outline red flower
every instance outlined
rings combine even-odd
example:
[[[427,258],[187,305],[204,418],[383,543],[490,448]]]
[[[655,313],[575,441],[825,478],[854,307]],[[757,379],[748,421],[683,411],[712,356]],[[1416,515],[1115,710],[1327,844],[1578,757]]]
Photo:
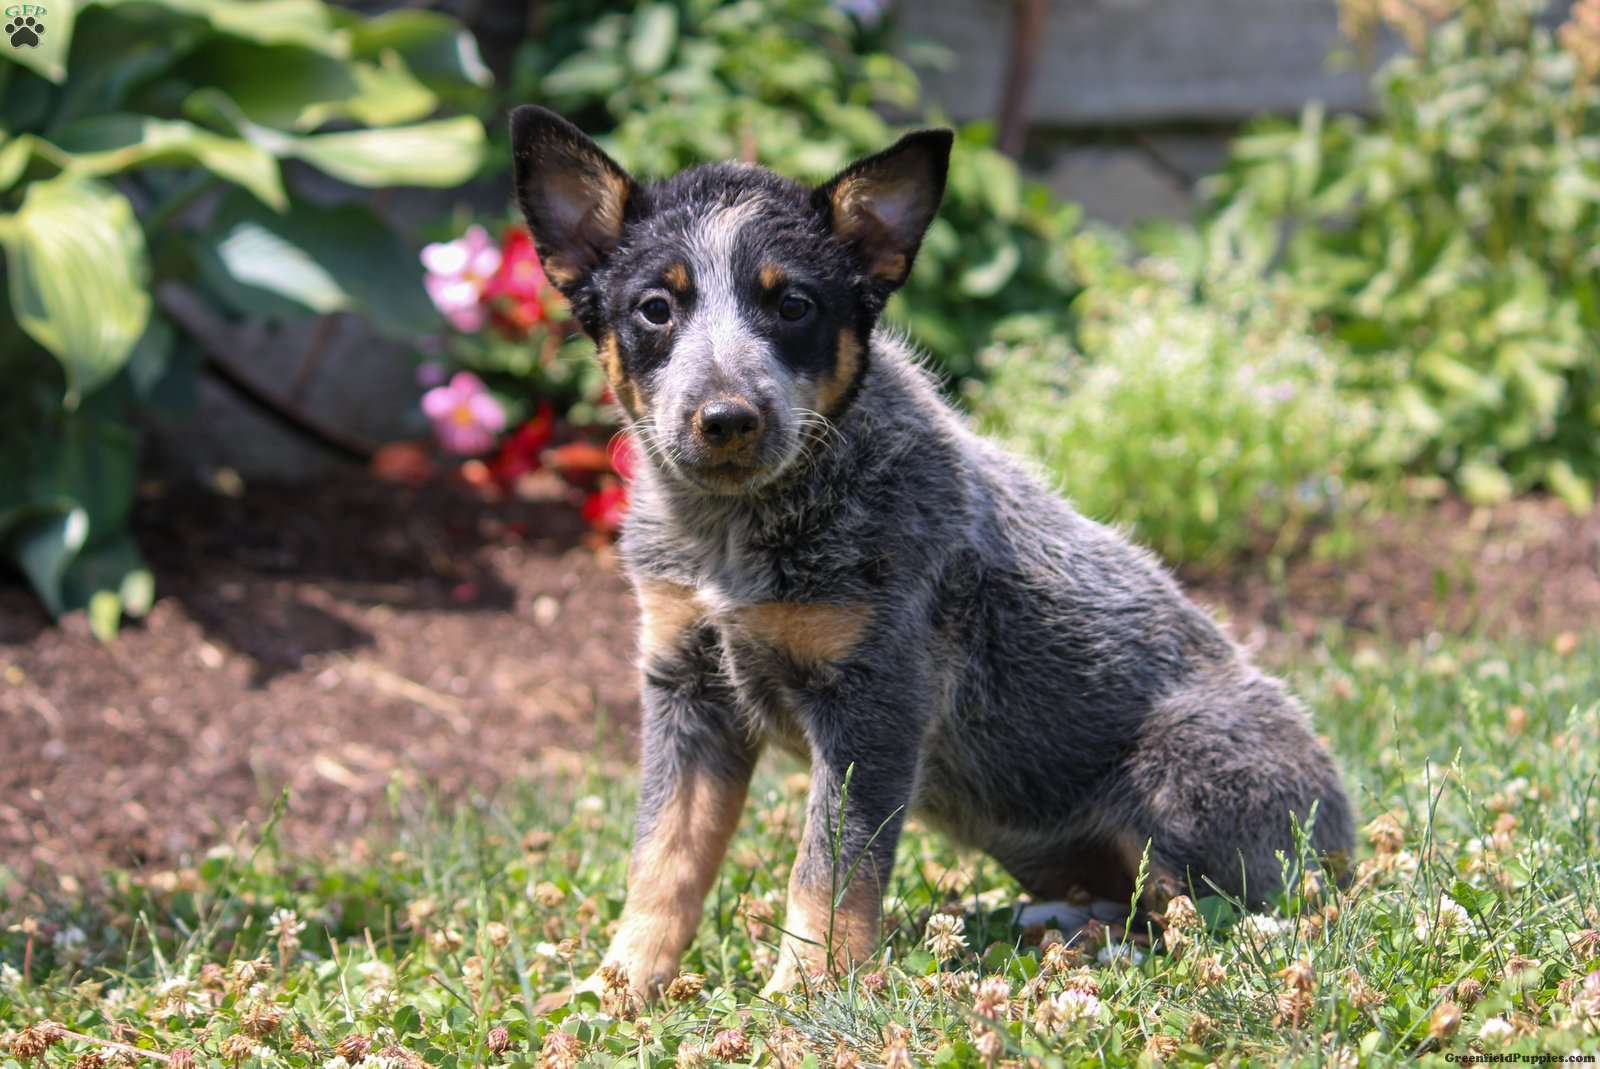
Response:
[[[515,339],[525,337],[533,327],[548,317],[547,301],[549,285],[533,242],[527,230],[520,226],[512,226],[503,231],[500,266],[483,286],[483,300],[489,307],[493,321],[507,336]]]
[[[555,412],[549,400],[541,402],[537,413],[534,418],[524,423],[502,442],[500,449],[488,466],[495,482],[508,493],[521,476],[540,469],[543,451],[552,438],[555,422]]]
[[[618,530],[626,513],[628,504],[626,488],[619,484],[612,484],[601,488],[587,497],[581,509],[584,520],[597,530],[612,533]]]

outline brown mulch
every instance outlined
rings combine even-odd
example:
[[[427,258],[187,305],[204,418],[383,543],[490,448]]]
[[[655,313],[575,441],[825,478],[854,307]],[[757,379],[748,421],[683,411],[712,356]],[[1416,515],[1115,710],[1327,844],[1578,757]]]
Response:
[[[135,517],[138,536],[157,575],[160,598],[149,618],[106,646],[91,638],[81,616],[53,626],[22,586],[0,578],[0,864],[18,871],[55,867],[85,875],[106,864],[167,866],[265,818],[285,787],[290,799],[279,839],[292,850],[313,850],[384,826],[386,786],[397,776],[449,800],[486,794],[572,764],[578,750],[623,755],[632,749],[636,697],[632,659],[634,608],[609,554],[587,542],[574,510],[555,502],[488,504],[452,486],[402,487],[355,475],[313,489],[252,486],[238,499],[190,488],[147,494]],[[1301,560],[1276,584],[1260,569],[1186,577],[1199,597],[1223,609],[1236,633],[1274,654],[1313,642],[1332,621],[1353,632],[1404,640],[1441,630],[1550,637],[1600,620],[1600,514],[1574,518],[1552,501],[1525,500],[1485,513],[1454,503],[1370,525],[1357,561]]]
[[[285,787],[290,798],[279,841],[306,850],[383,824],[386,787],[397,774],[450,800],[534,776],[554,758],[606,742],[624,752],[635,716],[632,601],[608,554],[583,544],[584,527],[573,509],[559,504],[485,504],[451,485],[411,488],[353,477],[318,489],[253,487],[239,499],[188,489],[141,502],[135,528],[157,578],[159,599],[148,619],[101,646],[79,615],[54,627],[21,586],[0,587],[0,796],[0,863],[16,867],[164,864],[229,837],[241,821],[262,822]]]
[[[1188,574],[1183,577],[1192,594],[1221,610],[1236,636],[1271,653],[1290,654],[1336,630],[1350,637],[1403,642],[1439,634],[1544,640],[1593,631],[1600,622],[1600,509],[1576,517],[1557,499],[1527,497],[1493,508],[1475,508],[1455,499],[1361,521],[1354,533],[1355,553],[1337,558],[1300,557],[1275,581],[1266,567],[1245,567],[1228,573]]]

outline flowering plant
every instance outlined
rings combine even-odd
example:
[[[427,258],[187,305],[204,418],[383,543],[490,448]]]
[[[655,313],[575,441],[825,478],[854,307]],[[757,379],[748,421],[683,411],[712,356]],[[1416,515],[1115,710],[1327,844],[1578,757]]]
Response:
[[[428,245],[421,251],[427,294],[452,329],[436,355],[418,368],[422,407],[440,451],[457,459],[460,477],[487,493],[506,495],[530,492],[529,477],[549,469],[595,530],[614,533],[626,508],[632,449],[620,435],[605,449],[596,440],[615,430],[603,407],[611,399],[560,294],[547,280],[530,234],[520,223],[503,227],[497,240],[483,225],[470,225],[457,238]],[[410,476],[431,470],[431,464],[389,465],[389,469]]]

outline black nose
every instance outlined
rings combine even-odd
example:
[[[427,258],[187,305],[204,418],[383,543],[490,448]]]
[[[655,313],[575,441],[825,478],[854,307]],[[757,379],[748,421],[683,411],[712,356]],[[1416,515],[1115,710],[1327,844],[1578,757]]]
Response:
[[[720,398],[703,404],[696,414],[695,421],[701,436],[708,445],[721,448],[745,444],[759,432],[761,424],[761,415],[750,403],[741,399]]]

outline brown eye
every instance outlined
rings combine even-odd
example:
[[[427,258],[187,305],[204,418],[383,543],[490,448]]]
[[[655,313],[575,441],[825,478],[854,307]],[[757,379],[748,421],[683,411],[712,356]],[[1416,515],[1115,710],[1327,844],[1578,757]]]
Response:
[[[671,306],[665,298],[659,297],[652,297],[641,304],[638,309],[639,314],[643,316],[648,323],[657,326],[662,326],[667,324],[671,317]]]
[[[789,322],[797,322],[805,318],[810,312],[813,304],[805,298],[796,294],[788,294],[781,301],[779,307],[779,314],[782,319]]]

